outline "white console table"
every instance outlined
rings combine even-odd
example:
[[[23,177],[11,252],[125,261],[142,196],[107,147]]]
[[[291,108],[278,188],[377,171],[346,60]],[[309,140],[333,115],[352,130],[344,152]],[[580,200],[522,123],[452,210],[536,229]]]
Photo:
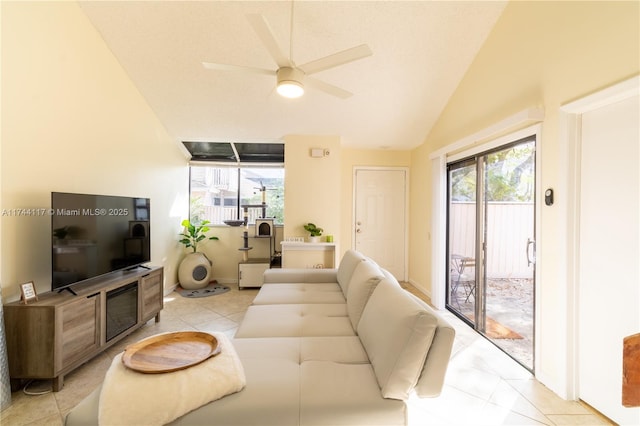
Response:
[[[337,244],[334,242],[322,242],[318,243],[302,242],[290,242],[284,241],[281,243],[282,249],[282,268],[337,268]]]

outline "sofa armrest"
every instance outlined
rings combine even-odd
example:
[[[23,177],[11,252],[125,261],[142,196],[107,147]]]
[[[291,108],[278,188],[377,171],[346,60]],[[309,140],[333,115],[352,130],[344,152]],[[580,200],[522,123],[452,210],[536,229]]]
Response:
[[[439,318],[435,335],[427,356],[423,369],[415,389],[416,394],[421,398],[434,397],[439,396],[444,385],[445,376],[450,359],[455,336],[455,329],[447,323],[441,318]]]
[[[281,269],[275,268],[273,269],[267,269],[264,273],[264,283],[337,283],[337,269],[316,269],[294,268],[287,268]]]

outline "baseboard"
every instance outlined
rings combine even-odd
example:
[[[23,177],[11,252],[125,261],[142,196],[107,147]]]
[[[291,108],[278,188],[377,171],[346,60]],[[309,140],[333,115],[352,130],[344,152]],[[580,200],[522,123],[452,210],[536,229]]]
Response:
[[[423,288],[422,287],[419,283],[412,279],[409,279],[409,284],[410,284],[420,292],[425,295],[431,299],[431,292]]]
[[[178,287],[178,283],[176,283],[174,284],[168,288],[165,288],[164,291],[164,296],[168,296],[171,293]]]

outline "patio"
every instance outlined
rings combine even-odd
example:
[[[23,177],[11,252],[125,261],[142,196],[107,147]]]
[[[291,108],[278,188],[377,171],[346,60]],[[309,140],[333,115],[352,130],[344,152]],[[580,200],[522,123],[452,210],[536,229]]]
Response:
[[[510,279],[506,278],[494,279],[489,278],[486,293],[486,312],[487,320],[485,334],[491,341],[529,369],[533,369],[533,349],[534,329],[533,325],[534,313],[534,301],[533,280],[529,279],[514,278]],[[475,284],[472,280],[454,287],[449,302],[449,306],[473,323],[475,314],[475,290],[471,290]]]

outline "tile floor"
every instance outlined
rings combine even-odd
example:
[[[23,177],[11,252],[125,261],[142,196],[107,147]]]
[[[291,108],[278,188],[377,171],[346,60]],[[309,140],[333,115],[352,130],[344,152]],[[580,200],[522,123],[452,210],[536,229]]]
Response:
[[[410,425],[597,425],[610,423],[579,402],[562,400],[534,379],[531,374],[448,312],[442,313],[458,331],[443,393],[439,398],[421,400],[416,398],[409,401]],[[31,396],[20,391],[12,393],[12,404],[1,413],[0,426],[34,425],[62,425],[67,412],[100,384],[114,356],[128,344],[160,332],[184,330],[219,331],[232,337],[258,290],[248,289],[239,291],[233,287],[230,292],[210,297],[195,299],[184,298],[174,292],[165,298],[165,306],[159,323],[150,322],[105,352],[66,376],[64,387],[60,392]],[[49,380],[31,383],[27,391],[34,393],[51,389]],[[408,291],[421,295],[410,286],[404,286]]]

